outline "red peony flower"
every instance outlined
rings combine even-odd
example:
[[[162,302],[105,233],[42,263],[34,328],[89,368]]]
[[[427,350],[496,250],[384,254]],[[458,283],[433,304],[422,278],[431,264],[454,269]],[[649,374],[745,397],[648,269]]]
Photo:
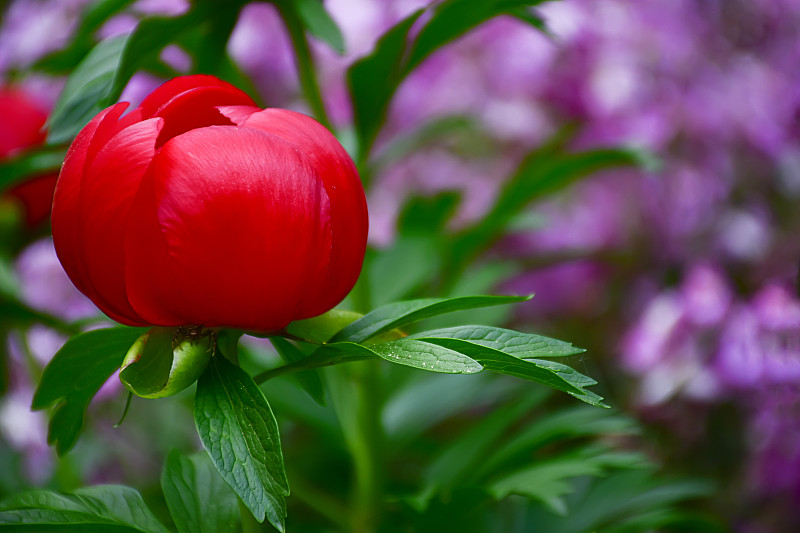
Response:
[[[0,88],[0,156],[0,160],[10,158],[27,149],[42,143],[46,137],[43,128],[47,115],[39,106],[19,90],[8,88]],[[27,181],[18,184],[8,191],[11,196],[19,200],[24,210],[27,227],[37,226],[49,216],[57,174],[35,176]]]
[[[357,171],[350,157],[329,131],[308,116],[282,109],[259,109],[245,93],[211,75],[177,77],[153,91],[138,108],[122,117],[128,103],[119,103],[102,111],[78,134],[68,152],[56,188],[52,216],[53,236],[58,256],[73,283],[110,317],[125,324],[171,326],[188,325],[223,326],[262,331],[278,330],[291,321],[321,314],[339,303],[355,284],[363,261],[368,227],[366,201]]]

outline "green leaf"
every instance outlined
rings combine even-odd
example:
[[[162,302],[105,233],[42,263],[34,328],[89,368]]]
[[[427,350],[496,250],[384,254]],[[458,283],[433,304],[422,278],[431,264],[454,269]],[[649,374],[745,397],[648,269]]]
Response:
[[[449,446],[435,459],[426,473],[424,487],[417,499],[424,505],[438,490],[455,487],[457,483],[470,480],[474,471],[486,457],[491,455],[491,450],[513,425],[526,415],[533,406],[537,404],[546,393],[534,391],[508,407],[495,410],[450,442]]]
[[[346,327],[332,338],[332,342],[345,341],[360,343],[382,333],[411,324],[424,319],[439,315],[462,310],[521,302],[531,300],[532,296],[463,296],[451,298],[432,298],[398,302],[379,307]]]
[[[470,374],[482,371],[483,367],[472,359],[449,349],[411,339],[401,339],[367,346],[346,342],[333,343],[324,346],[315,352],[315,355],[326,355],[333,351],[364,357],[378,357],[394,363],[434,372],[460,374]]]
[[[384,34],[371,54],[353,64],[348,72],[348,81],[354,112],[354,121],[359,141],[360,162],[365,161],[386,115],[391,99],[403,80],[431,54],[493,17],[504,14],[521,16],[520,8],[538,4],[544,0],[446,0],[429,9],[431,16],[419,32],[413,42],[409,42],[409,31],[426,10],[419,10],[402,20]]]
[[[318,373],[313,370],[309,370],[295,374],[297,381],[315,402],[322,406],[326,403],[322,381]],[[300,360],[306,357],[298,348],[288,341],[280,337],[271,337],[270,341],[275,349],[284,361],[288,363],[292,363]]]
[[[47,124],[49,144],[56,144],[68,142],[88,123],[91,118],[114,101],[118,95],[112,93],[119,64],[128,43],[128,34],[105,40],[97,44],[69,76],[50,117]]]
[[[48,444],[55,444],[58,454],[63,454],[73,447],[82,428],[86,410],[91,400],[100,388],[119,366],[130,346],[146,329],[121,326],[95,330],[79,334],[69,339],[48,364],[43,373],[32,402],[32,409],[43,409],[57,402],[57,406],[51,415],[48,433]]]
[[[79,489],[70,494],[60,494],[43,490],[31,491],[13,497],[0,503],[0,530],[17,531],[77,531],[163,533],[169,533],[168,529],[161,524],[147,507],[138,492],[128,487],[113,485],[103,485]]]
[[[396,90],[404,75],[402,61],[407,48],[407,38],[411,27],[425,10],[418,10],[395,25],[380,38],[371,54],[354,63],[348,71],[347,75],[354,115],[354,124],[358,135],[360,159],[365,160],[385,117],[391,97]]]
[[[37,150],[27,151],[13,158],[5,160],[0,164],[0,192],[5,191],[31,177],[50,173],[57,174],[64,159],[66,152],[63,148],[44,147]]]
[[[33,65],[33,69],[46,71],[56,74],[68,74],[90,51],[94,44],[94,35],[107,20],[132,4],[135,0],[98,0],[87,5],[81,14],[79,26],[74,30],[72,43],[42,58]]]
[[[592,392],[583,389],[584,387],[596,384],[594,380],[583,375],[568,366],[550,361],[537,359],[520,359],[496,349],[480,344],[459,339],[429,337],[424,332],[414,337],[415,339],[443,347],[470,357],[488,369],[492,371],[533,381],[558,389],[592,405],[607,407],[602,401],[601,397]]]
[[[410,72],[434,52],[445,45],[455,40],[486,21],[498,15],[514,13],[520,7],[540,4],[544,0],[447,0],[436,5],[431,18],[421,30],[415,40],[406,63],[406,70]]]
[[[433,278],[440,268],[438,257],[439,243],[436,235],[429,233],[427,235],[403,236],[398,237],[391,247],[376,254],[372,260],[367,263],[369,271],[368,281],[371,300],[373,306],[383,305],[409,296],[411,292]]]
[[[521,359],[548,357],[558,357],[569,356],[585,352],[584,349],[574,347],[569,343],[548,337],[495,327],[475,325],[465,325],[428,331],[411,335],[408,338],[447,338],[467,341],[500,351]]]
[[[320,0],[295,0],[294,3],[299,16],[307,30],[313,35],[333,48],[338,54],[343,55],[345,52],[345,45],[344,38],[337,24],[331,17]]]
[[[169,509],[179,533],[236,533],[239,514],[238,502],[236,496],[224,482],[210,462],[208,456],[203,453],[186,456],[175,449],[168,455],[161,478],[161,486]]]
[[[480,472],[486,476],[499,471],[519,457],[528,457],[543,447],[555,442],[565,442],[595,436],[634,436],[640,431],[633,420],[609,411],[602,411],[586,406],[577,406],[544,415],[527,425],[511,438],[504,441],[480,467]]]
[[[262,392],[247,373],[220,356],[214,356],[198,382],[194,412],[195,422],[199,436],[215,467],[222,477],[233,489],[260,523],[266,519],[281,532],[285,529],[286,504],[285,499],[289,492],[285,471],[277,423],[270,407]]]
[[[327,342],[337,333],[345,327],[364,315],[351,311],[337,309],[333,309],[323,314],[312,318],[292,322],[285,329],[286,332],[295,337],[311,343],[323,343]]]

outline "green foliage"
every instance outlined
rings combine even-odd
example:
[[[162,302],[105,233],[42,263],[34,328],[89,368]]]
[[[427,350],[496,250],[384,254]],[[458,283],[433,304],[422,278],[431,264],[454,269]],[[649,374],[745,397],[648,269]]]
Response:
[[[345,47],[344,38],[339,28],[336,23],[331,17],[320,0],[296,0],[294,4],[300,19],[310,33],[328,45],[341,55],[345,53]]]
[[[161,485],[168,507],[179,533],[236,533],[239,514],[237,498],[228,485],[226,485],[204,453],[186,456],[174,449],[167,457],[161,477]]]
[[[169,533],[168,529],[158,521],[145,504],[138,492],[128,487],[112,485],[102,485],[78,489],[71,494],[59,494],[43,490],[26,492],[0,503],[0,531],[15,531],[86,532],[141,533]]]
[[[55,409],[51,412],[48,433],[48,443],[55,446],[59,454],[63,454],[73,447],[82,429],[86,411],[91,400],[103,384],[117,369],[129,347],[144,330],[140,328],[122,327],[114,327],[90,331],[73,336],[65,344],[54,356],[45,369],[39,383],[32,402],[32,409],[44,409],[56,403]]]
[[[401,21],[383,35],[370,55],[354,63],[348,71],[348,81],[354,112],[354,121],[359,143],[359,160],[364,163],[384,121],[391,99],[403,80],[431,54],[488,20],[503,14],[517,15],[522,19],[541,27],[540,19],[523,15],[528,7],[540,4],[543,0],[514,1],[502,0],[447,0],[428,8],[430,16],[413,39],[409,39],[410,31],[426,10],[418,10]]]
[[[198,382],[194,411],[195,423],[201,440],[219,474],[233,489],[260,523],[266,517],[280,532],[285,530],[286,505],[285,499],[289,492],[284,466],[277,423],[267,400],[248,374],[219,355],[215,355]]]
[[[400,328],[427,318],[456,311],[507,304],[529,300],[533,296],[466,296],[453,298],[432,298],[392,303],[378,308],[372,311],[344,328],[331,339],[334,342],[342,340],[359,343],[396,328]]]

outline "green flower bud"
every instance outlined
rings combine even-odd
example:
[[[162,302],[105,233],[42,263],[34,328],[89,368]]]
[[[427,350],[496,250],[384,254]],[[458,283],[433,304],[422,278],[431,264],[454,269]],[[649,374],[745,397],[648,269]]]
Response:
[[[159,398],[173,395],[188,387],[197,380],[207,365],[215,347],[215,334],[212,330],[186,327],[172,328],[154,327],[139,337],[130,348],[122,364],[119,376],[124,386],[133,393],[143,398]]]

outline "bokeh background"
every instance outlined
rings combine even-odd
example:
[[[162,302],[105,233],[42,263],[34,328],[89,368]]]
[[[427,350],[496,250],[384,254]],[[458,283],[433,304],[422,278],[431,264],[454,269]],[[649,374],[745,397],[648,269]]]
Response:
[[[596,379],[609,403],[638,422],[635,444],[668,474],[711,480],[714,487],[696,507],[718,518],[728,529],[750,533],[796,531],[800,526],[800,308],[797,285],[800,268],[800,3],[796,0],[565,0],[536,6],[546,32],[511,16],[495,18],[430,57],[400,85],[363,173],[368,181],[371,250],[366,264],[369,306],[407,297],[481,292],[537,294],[516,309],[480,315],[482,320],[563,338],[589,350],[576,366]],[[91,430],[73,454],[59,459],[46,444],[46,415],[28,410],[40,371],[65,338],[64,327],[0,325],[8,339],[0,417],[0,486],[6,495],[30,486],[73,487],[83,483],[124,482],[142,486],[158,474],[162,454],[172,446],[192,447],[194,437],[169,421],[183,412],[180,404],[138,402],[120,431],[112,429],[125,401],[119,385],[110,381],[92,406]],[[71,44],[87,0],[15,0],[4,4],[0,34],[0,84],[20,92],[45,115],[54,106],[67,75],[41,60]],[[522,206],[479,254],[455,268],[431,234],[457,237],[496,212],[497,200],[528,154],[544,145],[560,155],[609,147],[625,149],[638,164],[607,165]],[[18,221],[5,249],[1,283],[33,309],[83,327],[98,323],[97,310],[71,286],[55,257],[44,220],[21,221],[27,205],[21,196],[5,195],[3,217]],[[411,0],[327,0],[323,3],[344,34],[344,54],[312,38],[310,44],[330,121],[347,147],[353,145],[353,118],[346,81],[347,66],[370,52],[381,34],[427,2]],[[313,113],[300,89],[290,39],[273,4],[253,3],[242,9],[226,50],[262,104]],[[131,31],[143,16],[182,14],[189,5],[176,0],[139,0],[102,24],[91,37],[98,40]],[[151,72],[137,72],[120,98],[136,104],[164,79]],[[159,57],[177,73],[196,69],[188,51],[170,45]],[[253,342],[254,360],[270,357],[268,346]]]

